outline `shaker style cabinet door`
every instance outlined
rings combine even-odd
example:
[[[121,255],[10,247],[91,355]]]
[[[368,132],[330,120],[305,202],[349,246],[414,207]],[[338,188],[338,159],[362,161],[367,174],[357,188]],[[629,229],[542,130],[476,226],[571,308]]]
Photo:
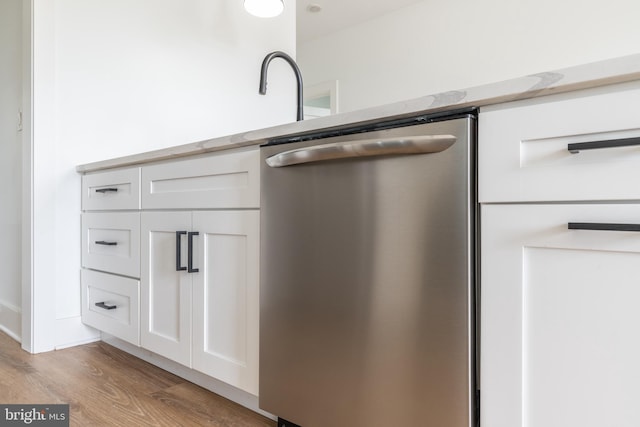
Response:
[[[186,268],[188,260],[187,233],[191,231],[191,212],[142,212],[141,217],[141,301],[140,338],[141,346],[156,353],[187,366],[191,366],[191,277]]]
[[[200,232],[196,238],[199,255],[197,265],[200,271],[193,276],[193,368],[255,395],[258,393],[259,293],[258,283],[259,259],[259,211],[254,211],[193,212],[193,230]]]
[[[637,409],[640,398],[640,315],[640,231],[640,204],[600,205],[576,204],[572,205],[486,205],[482,207],[482,243],[481,384],[482,396],[481,425],[493,427],[601,427],[605,426],[630,427],[640,426],[640,413]],[[577,229],[569,229],[568,223],[577,223]]]

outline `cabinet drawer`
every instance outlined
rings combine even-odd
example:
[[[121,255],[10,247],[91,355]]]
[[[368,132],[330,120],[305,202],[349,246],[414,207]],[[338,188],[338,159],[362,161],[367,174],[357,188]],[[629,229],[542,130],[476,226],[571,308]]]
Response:
[[[218,154],[210,156],[143,167],[141,172],[142,194],[142,209],[180,208],[259,208],[259,167],[260,157],[258,148],[253,150]]]
[[[506,104],[481,110],[479,121],[479,202],[607,200],[640,200],[640,145],[611,148],[593,148],[595,144],[585,144],[586,148],[573,155],[568,149],[568,144],[635,139],[634,143],[640,143],[640,83],[620,85]]]
[[[140,277],[140,214],[136,212],[114,212],[110,213],[82,213],[82,267],[110,272],[132,277]]]
[[[112,210],[139,209],[140,205],[139,176],[140,172],[139,168],[126,169],[110,171],[84,175],[82,178],[82,210]]]
[[[83,323],[115,336],[136,345],[139,345],[139,281],[118,276],[83,269],[81,273],[82,289],[82,308],[81,313]]]

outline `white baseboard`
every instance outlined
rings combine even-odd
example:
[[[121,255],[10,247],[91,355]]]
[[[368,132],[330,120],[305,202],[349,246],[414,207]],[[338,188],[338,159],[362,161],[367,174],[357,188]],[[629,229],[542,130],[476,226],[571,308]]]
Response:
[[[223,382],[165,358],[159,355],[121,340],[105,333],[102,333],[102,340],[111,345],[163,369],[202,387],[228,399],[255,412],[273,420],[277,420],[277,417],[259,408],[258,403],[258,397]]]
[[[22,334],[21,326],[22,322],[21,315],[21,309],[10,304],[0,301],[0,330],[7,334],[16,341],[21,342],[21,332]]]
[[[57,319],[55,328],[56,334],[55,349],[58,350],[97,341],[100,341],[100,332],[88,326],[84,325],[81,321],[81,316],[61,319]]]

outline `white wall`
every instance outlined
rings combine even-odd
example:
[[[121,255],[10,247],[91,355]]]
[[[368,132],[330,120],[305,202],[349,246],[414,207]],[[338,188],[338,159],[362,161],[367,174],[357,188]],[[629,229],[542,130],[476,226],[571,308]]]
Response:
[[[390,14],[300,45],[298,49],[298,60],[307,86],[330,80],[339,80],[340,94],[340,111],[344,112],[451,90],[460,89],[526,75],[640,52],[640,2],[636,0],[486,0],[480,1],[458,0],[425,0]]]
[[[22,35],[22,0],[1,0],[0,5],[0,184],[0,266],[0,330],[7,332],[16,339],[20,339],[21,273],[21,199],[22,193],[21,148],[21,133],[18,129],[18,114],[21,108],[22,86]]]
[[[80,306],[80,178],[73,169],[79,164],[196,141],[247,130],[295,121],[295,78],[285,63],[273,63],[269,75],[269,92],[265,97],[258,94],[259,71],[263,57],[272,50],[283,50],[295,56],[295,7],[289,5],[284,14],[275,19],[261,20],[246,14],[241,1],[218,0],[33,0],[34,72],[34,154],[34,295],[39,296],[34,305],[33,321],[37,329],[31,351],[43,351],[91,338],[90,333],[79,324]],[[45,334],[48,319],[56,318],[55,333]]]

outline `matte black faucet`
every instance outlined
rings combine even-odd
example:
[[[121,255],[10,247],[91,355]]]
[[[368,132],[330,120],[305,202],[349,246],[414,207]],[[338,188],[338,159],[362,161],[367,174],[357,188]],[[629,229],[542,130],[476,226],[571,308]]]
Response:
[[[266,87],[267,83],[266,79],[268,66],[272,59],[277,58],[281,58],[288,62],[292,68],[295,74],[297,82],[297,121],[301,121],[304,119],[303,106],[303,85],[301,72],[295,61],[287,54],[281,51],[275,51],[268,54],[264,59],[261,68],[259,93],[262,95],[266,95]]]

